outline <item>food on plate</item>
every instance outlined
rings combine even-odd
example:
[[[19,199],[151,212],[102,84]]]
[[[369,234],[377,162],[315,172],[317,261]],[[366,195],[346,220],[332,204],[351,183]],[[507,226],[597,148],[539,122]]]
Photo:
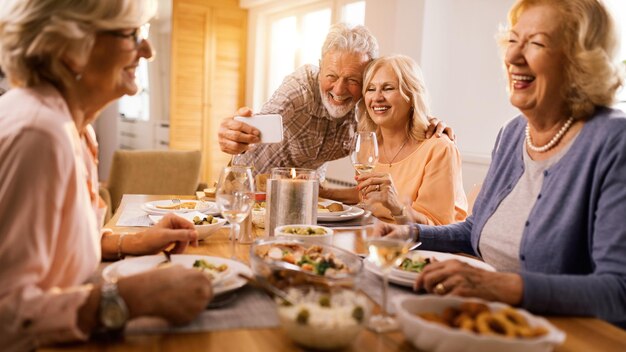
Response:
[[[448,307],[440,314],[429,312],[417,314],[422,319],[449,327],[484,335],[494,335],[512,338],[530,338],[539,337],[547,334],[548,330],[544,327],[540,326],[532,327],[524,316],[515,309],[509,307],[501,309],[497,311],[491,311],[488,306],[482,303],[474,302],[465,302],[457,307]]]
[[[402,262],[398,265],[398,269],[410,272],[421,273],[425,266],[426,266],[433,261],[429,258],[425,258],[419,255],[415,255],[412,257],[408,257],[404,258]]]
[[[331,252],[323,253],[323,248],[317,245],[313,245],[308,248],[299,244],[275,244],[257,250],[257,254],[260,258],[265,259],[282,261],[299,266],[304,271],[310,272],[322,276],[331,276],[342,273],[349,273],[350,271],[347,265],[344,263]]]
[[[209,276],[212,280],[218,275],[228,270],[228,265],[224,264],[217,265],[210,263],[203,259],[199,259],[194,261],[193,268],[195,268]]]
[[[327,233],[323,228],[301,227],[286,227],[282,229],[283,233],[299,235],[326,235]]]
[[[332,292],[326,292],[315,290],[306,291],[296,288],[290,288],[287,293],[291,301],[296,303],[292,305],[286,304],[282,300],[277,298],[278,313],[282,326],[293,340],[305,346],[319,349],[335,348],[347,345],[358,335],[368,314],[369,308],[367,300],[364,296],[349,290],[344,290]]]
[[[344,210],[343,205],[339,203],[334,202],[326,206],[320,203],[318,203],[318,212],[339,212]]]
[[[183,203],[168,205],[156,205],[156,208],[161,209],[171,210],[186,209],[195,209],[197,203],[193,202],[181,202]]]
[[[194,216],[193,221],[194,225],[207,225],[214,224],[218,222],[217,218],[212,217],[214,216],[209,215],[207,216],[202,217],[198,216]]]

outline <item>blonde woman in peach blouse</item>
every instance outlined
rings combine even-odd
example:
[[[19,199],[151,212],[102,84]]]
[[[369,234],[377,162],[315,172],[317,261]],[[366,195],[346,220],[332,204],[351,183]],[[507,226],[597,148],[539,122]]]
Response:
[[[401,55],[380,57],[371,62],[364,73],[363,98],[359,104],[359,130],[376,132],[379,143],[379,160],[372,173],[357,176],[358,187],[347,190],[321,189],[321,196],[356,204],[361,190],[365,201],[371,208],[375,216],[401,222],[411,221],[426,224],[448,224],[464,220],[467,214],[467,203],[462,184],[460,154],[454,143],[447,138],[425,138],[428,121],[427,94],[420,69],[411,58]]]
[[[129,319],[142,316],[160,317],[173,324],[187,323],[203,311],[212,296],[211,281],[197,270],[173,266],[123,278],[118,281],[94,285],[84,283],[97,269],[101,257],[117,258],[126,253],[139,254],[154,252],[175,243],[178,252],[198,238],[190,222],[169,215],[155,227],[136,236],[123,237],[117,234],[101,234],[98,216],[98,200],[93,191],[97,184],[95,173],[96,154],[86,151],[92,131],[88,126],[105,106],[124,95],[136,93],[135,70],[140,59],[151,58],[152,50],[146,38],[144,25],[154,12],[155,2],[150,0],[4,0],[0,9],[0,65],[13,87],[0,98],[0,253],[0,348],[4,351],[27,351],[53,343],[87,339],[93,333],[109,338],[120,335]]]

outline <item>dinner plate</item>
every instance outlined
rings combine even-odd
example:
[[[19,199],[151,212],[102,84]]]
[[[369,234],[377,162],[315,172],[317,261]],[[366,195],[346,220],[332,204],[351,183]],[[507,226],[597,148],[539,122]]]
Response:
[[[205,214],[212,215],[216,215],[220,213],[219,209],[216,203],[208,201],[188,200],[181,200],[182,203],[195,203],[196,207],[193,209],[163,209],[158,206],[172,206],[173,204],[171,200],[158,200],[160,201],[147,202],[141,205],[142,210],[150,215],[164,215],[170,213],[174,213],[178,214],[187,213],[191,212],[198,211]]]
[[[408,253],[407,257],[420,256],[424,258],[433,258],[439,261],[443,261],[453,259],[455,259],[481,269],[488,271],[496,271],[495,268],[488,264],[479,260],[465,256],[447,253],[423,250],[416,250]],[[389,275],[389,281],[396,284],[404,286],[412,287],[419,273],[404,271],[393,267]],[[382,278],[382,274],[381,270],[368,260],[366,258],[365,263],[366,269]]]
[[[326,207],[333,203],[337,203],[341,205],[344,209],[340,211],[334,211],[332,212],[328,211],[320,212],[318,207],[318,217],[320,214],[325,215],[337,216],[348,213],[352,208],[352,206],[345,205],[340,202],[329,200],[325,200],[323,201],[319,201],[318,203],[323,206]]]
[[[356,207],[350,207],[350,209],[344,213],[337,215],[334,213],[318,213],[317,218],[318,222],[338,222],[355,219],[363,215],[365,211],[363,209]]]
[[[246,284],[246,280],[239,277],[238,274],[242,273],[252,277],[252,270],[241,262],[219,257],[200,255],[181,254],[171,255],[172,264],[181,264],[185,267],[191,268],[195,260],[203,259],[209,263],[216,265],[227,264],[228,270],[213,279],[213,290],[216,295],[234,290],[243,286]],[[102,275],[104,279],[109,280],[115,279],[140,273],[157,268],[158,264],[164,261],[164,255],[151,255],[125,259],[114,263],[106,267],[103,271]]]

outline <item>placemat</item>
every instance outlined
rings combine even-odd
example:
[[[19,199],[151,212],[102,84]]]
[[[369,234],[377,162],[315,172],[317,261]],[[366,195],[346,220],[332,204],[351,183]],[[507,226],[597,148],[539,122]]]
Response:
[[[141,318],[131,321],[126,328],[126,334],[162,333],[167,332],[182,333],[206,331],[215,331],[231,329],[258,328],[273,328],[279,326],[279,320],[276,311],[275,304],[271,298],[263,292],[250,286],[246,286],[232,293],[227,293],[224,295],[233,294],[237,295],[231,303],[223,307],[208,309],[201,313],[197,318],[187,325],[178,327],[170,326],[163,319],[153,318]]]

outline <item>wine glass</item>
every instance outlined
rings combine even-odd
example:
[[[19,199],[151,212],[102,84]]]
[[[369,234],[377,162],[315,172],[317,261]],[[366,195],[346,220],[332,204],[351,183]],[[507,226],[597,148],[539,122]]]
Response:
[[[388,332],[399,328],[398,322],[388,314],[387,308],[388,286],[389,286],[388,279],[389,274],[393,267],[398,266],[411,248],[412,241],[409,239],[404,239],[387,236],[385,237],[374,237],[366,238],[365,241],[368,251],[368,260],[381,269],[383,280],[383,291],[381,308],[383,313],[371,317],[368,323],[368,328],[378,333]]]
[[[239,235],[240,229],[240,224],[248,215],[254,203],[254,179],[252,175],[251,167],[243,166],[229,166],[224,168],[221,173],[216,192],[216,201],[223,217],[231,223],[230,239],[231,258],[236,259],[235,246],[235,242]]]
[[[352,142],[350,156],[353,166],[358,174],[360,175],[372,172],[378,160],[379,155],[377,138],[375,132],[357,132]],[[361,199],[357,206],[365,209],[365,204],[363,201],[363,196],[361,192]]]

